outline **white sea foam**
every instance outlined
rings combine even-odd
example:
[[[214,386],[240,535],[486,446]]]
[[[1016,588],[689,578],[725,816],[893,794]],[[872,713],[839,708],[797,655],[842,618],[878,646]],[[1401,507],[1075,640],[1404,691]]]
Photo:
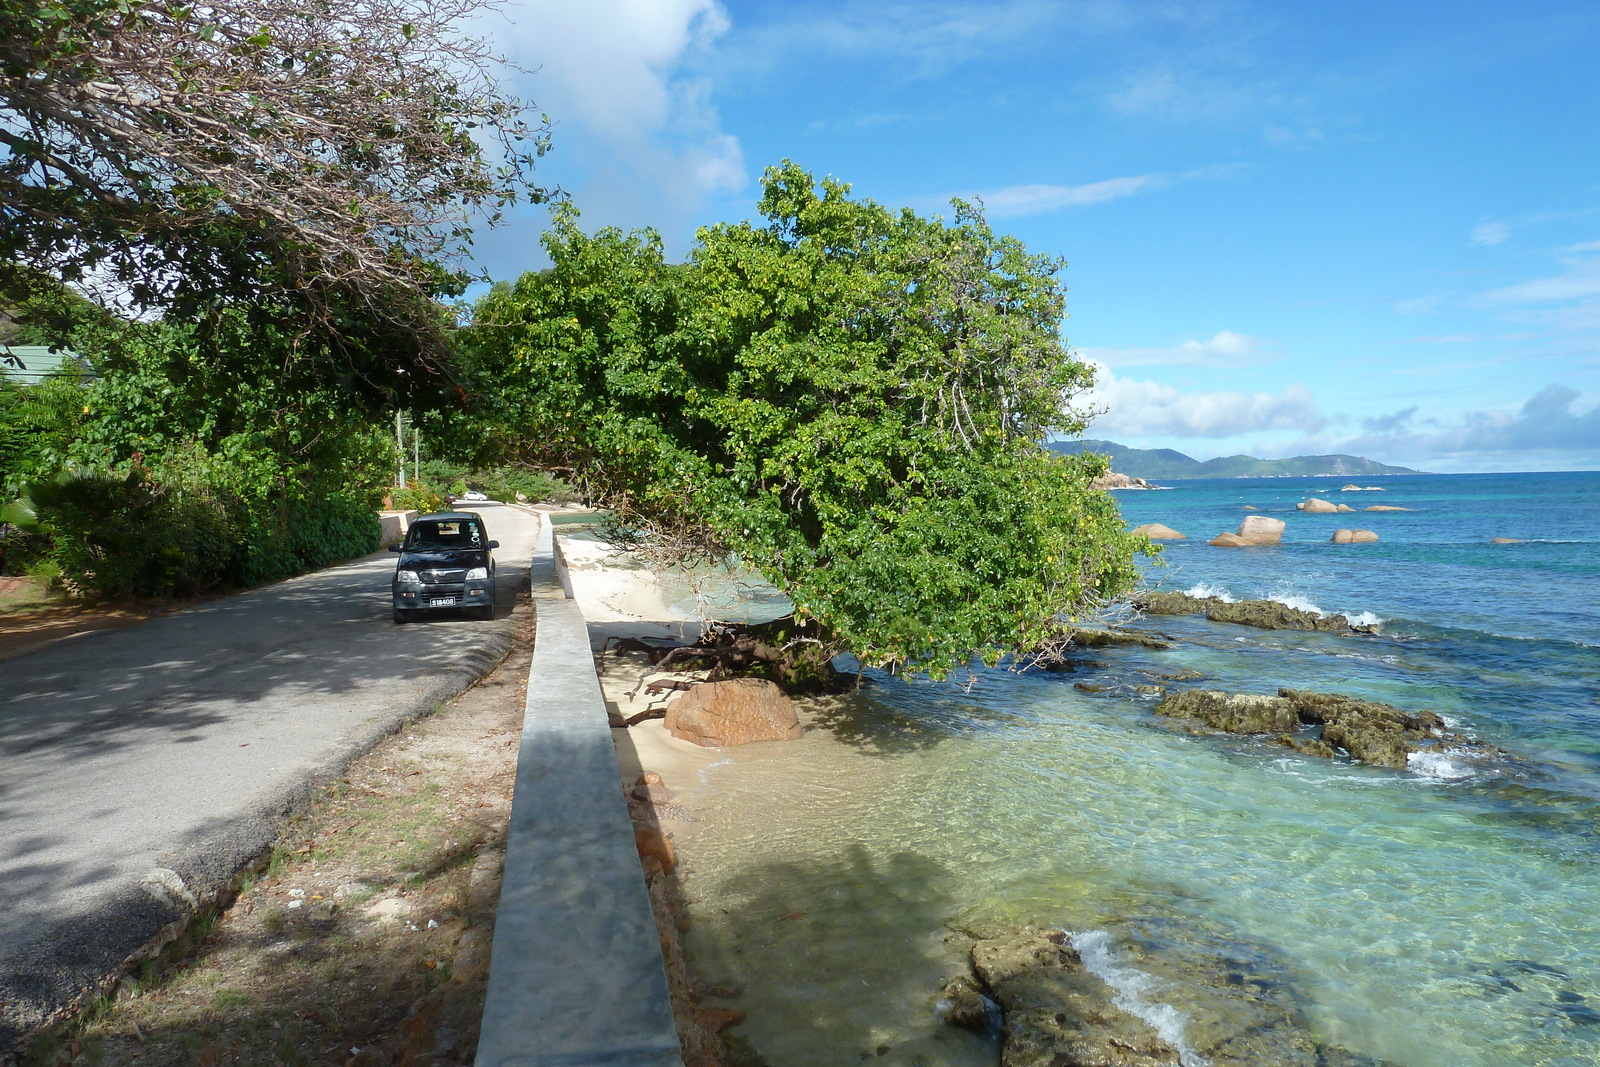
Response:
[[[1347,621],[1353,626],[1379,626],[1386,622],[1383,618],[1369,611],[1364,611],[1357,613],[1346,614]]]
[[[1309,612],[1319,615],[1325,614],[1322,609],[1305,597],[1294,594],[1280,594],[1271,595],[1268,599],[1285,605],[1290,608]]]
[[[1237,598],[1224,588],[1201,582],[1184,591],[1187,596],[1198,598],[1213,598],[1230,603],[1237,602]]]
[[[1079,955],[1089,972],[1104,981],[1113,991],[1113,1000],[1117,1007],[1141,1019],[1153,1028],[1161,1038],[1178,1051],[1182,1067],[1207,1067],[1207,1063],[1183,1038],[1187,1017],[1171,1005],[1147,999],[1146,994],[1152,991],[1156,981],[1149,974],[1121,964],[1111,952],[1109,935],[1104,929],[1069,934],[1072,946]]]
[[[1470,776],[1472,771],[1452,761],[1446,753],[1434,751],[1420,751],[1408,754],[1407,761],[1408,769],[1423,776],[1442,779],[1458,779]]]

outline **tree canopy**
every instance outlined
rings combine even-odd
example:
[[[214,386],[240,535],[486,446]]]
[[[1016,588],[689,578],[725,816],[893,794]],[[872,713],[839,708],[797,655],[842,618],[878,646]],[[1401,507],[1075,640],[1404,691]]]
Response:
[[[79,284],[101,283],[140,306],[186,314],[222,303],[249,307],[339,350],[349,335],[373,337],[391,362],[437,363],[449,324],[432,299],[461,285],[449,269],[470,241],[471,223],[521,198],[546,195],[529,181],[532,162],[545,149],[548,123],[528,124],[522,104],[497,90],[489,51],[457,27],[485,6],[482,0],[222,0],[196,6],[180,0],[6,0],[0,7],[0,298],[15,301],[42,275]]]
[[[582,232],[571,209],[560,209],[544,244],[554,264],[482,299],[467,338],[479,371],[493,381],[503,425],[530,457],[562,468],[656,541],[689,556],[733,552],[783,590],[829,644],[871,664],[943,674],[978,652],[990,660],[1047,643],[1063,617],[1100,605],[1132,584],[1135,546],[1109,497],[1089,486],[1104,460],[1051,455],[1041,444],[1050,434],[1081,432],[1085,418],[1070,402],[1093,378],[1060,338],[1065,299],[1058,259],[1031,254],[1014,238],[994,235],[978,208],[957,202],[952,222],[889,210],[786,162],[765,175],[763,221],[706,228],[686,265],[668,265],[654,233]]]

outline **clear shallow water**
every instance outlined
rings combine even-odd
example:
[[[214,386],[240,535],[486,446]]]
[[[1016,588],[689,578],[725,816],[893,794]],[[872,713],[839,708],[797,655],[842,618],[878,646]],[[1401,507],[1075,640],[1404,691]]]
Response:
[[[1600,1061],[1600,474],[1393,477],[1361,481],[1386,492],[1339,493],[1340,479],[1179,482],[1173,491],[1118,494],[1128,523],[1163,522],[1189,534],[1150,575],[1167,588],[1206,587],[1238,597],[1274,596],[1384,619],[1383,637],[1264,632],[1182,617],[1138,622],[1179,640],[1173,650],[1097,650],[1069,674],[982,672],[970,688],[884,679],[824,714],[838,738],[735,750],[706,772],[686,853],[696,966],[709,978],[745,984],[746,1036],[773,1064],[994,1063],[993,1045],[937,1026],[932,999],[941,978],[960,969],[962,944],[949,927],[1027,921],[1103,936],[1111,959],[1150,977],[1140,997],[1184,1017],[1194,973],[1165,966],[1191,952],[1222,953],[1291,986],[1317,1038],[1406,1067],[1563,1067]],[[1267,693],[1282,685],[1342,692],[1440,712],[1459,728],[1518,757],[1485,763],[1454,757],[1400,772],[1308,758],[1250,739],[1188,736],[1149,714],[1155,697],[1134,690],[1182,668],[1205,674],[1198,686]],[[1289,523],[1284,545],[1266,549],[1216,550],[1203,542],[1240,522],[1246,502]],[[1292,505],[1308,497],[1415,507],[1414,512],[1306,515]],[[1377,530],[1379,544],[1338,546],[1327,540],[1340,525]],[[1492,536],[1528,537],[1526,545],[1488,545]],[[1099,694],[1075,691],[1075,680],[1109,687]]]

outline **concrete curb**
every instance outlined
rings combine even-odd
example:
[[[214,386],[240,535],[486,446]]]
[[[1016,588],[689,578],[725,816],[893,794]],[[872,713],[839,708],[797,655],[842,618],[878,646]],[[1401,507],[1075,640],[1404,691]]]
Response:
[[[120,980],[182,935],[195,917],[235,894],[241,875],[268,855],[281,838],[285,820],[344,772],[347,766],[410,721],[430,714],[441,704],[464,691],[498,665],[511,650],[520,621],[514,612],[481,629],[482,641],[446,663],[420,689],[396,695],[395,702],[318,759],[308,774],[243,814],[210,827],[204,840],[192,842],[172,856],[169,867],[151,869],[139,883],[127,883],[90,913],[62,918],[38,957],[10,958],[0,961],[0,1066],[9,1061],[5,1051],[19,1046],[39,1030],[71,1016],[94,996],[112,991]],[[379,552],[352,563],[389,555]]]
[[[552,523],[543,522],[529,575],[538,621],[485,1008],[476,1064],[484,1067],[683,1067],[659,942],[619,777],[616,756],[583,616],[566,596],[557,566]]]

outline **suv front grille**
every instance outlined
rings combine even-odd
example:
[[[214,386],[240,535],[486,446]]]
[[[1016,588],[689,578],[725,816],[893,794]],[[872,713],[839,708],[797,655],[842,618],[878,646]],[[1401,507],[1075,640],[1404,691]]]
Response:
[[[418,573],[423,584],[428,586],[441,585],[460,585],[465,581],[466,568],[455,568],[453,569],[420,569]]]

